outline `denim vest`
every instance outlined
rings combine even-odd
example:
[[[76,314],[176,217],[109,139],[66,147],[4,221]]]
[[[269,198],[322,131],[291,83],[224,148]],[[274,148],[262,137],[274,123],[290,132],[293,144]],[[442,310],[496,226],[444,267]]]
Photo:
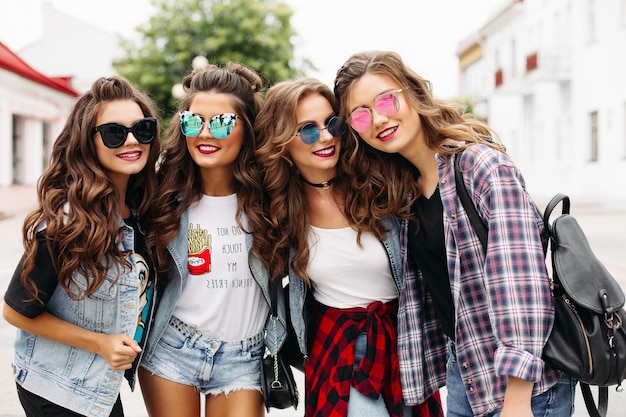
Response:
[[[96,417],[108,417],[119,394],[124,377],[124,371],[113,371],[102,356],[71,346],[51,341],[18,329],[15,344],[14,372],[17,383],[26,390],[49,399],[59,405],[81,414]],[[139,309],[139,287],[140,279],[135,265],[133,229],[120,220],[123,233],[120,249],[133,252],[129,259],[132,270],[124,271],[113,265],[107,273],[106,281],[90,296],[81,300],[72,300],[64,290],[57,286],[46,307],[47,312],[61,319],[91,331],[106,334],[124,334],[132,338],[136,332]],[[73,289],[75,293],[86,290],[86,277],[75,272],[73,277],[77,284]]]
[[[159,282],[166,284],[161,290],[161,298],[154,319],[152,330],[148,336],[144,357],[148,359],[152,358],[159,341],[167,327],[177,302],[181,295],[188,275],[187,263],[188,247],[188,214],[186,210],[181,217],[181,229],[175,239],[168,244],[168,250],[173,261],[174,265]],[[269,283],[268,274],[258,258],[251,253],[252,235],[247,232],[245,236],[248,255],[248,263],[251,273],[263,292],[266,301],[270,306]],[[279,320],[277,327],[277,336],[278,346],[282,345],[286,332],[286,316],[284,298],[280,291],[278,304]],[[272,334],[266,333],[265,342],[271,353],[276,352],[277,348],[273,335],[273,325]],[[265,323],[267,329],[269,320]]]
[[[291,319],[301,352],[306,356],[308,352],[306,344],[307,326],[309,322],[309,311],[305,306],[309,288],[303,280],[295,274],[293,270],[289,267],[289,306],[291,314]],[[402,272],[402,263],[400,239],[400,221],[396,219],[387,219],[380,222],[387,231],[385,238],[381,241],[386,251],[389,259],[391,272],[399,293],[402,288],[404,280],[404,276]]]

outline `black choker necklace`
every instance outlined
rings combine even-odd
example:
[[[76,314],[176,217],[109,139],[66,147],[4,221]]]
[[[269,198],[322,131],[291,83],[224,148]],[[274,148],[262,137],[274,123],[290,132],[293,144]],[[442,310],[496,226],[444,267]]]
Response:
[[[335,182],[336,178],[336,177],[320,183],[314,183],[310,182],[303,177],[304,176],[301,176],[302,180],[306,183],[314,187],[319,188],[325,189],[329,189],[331,185]]]

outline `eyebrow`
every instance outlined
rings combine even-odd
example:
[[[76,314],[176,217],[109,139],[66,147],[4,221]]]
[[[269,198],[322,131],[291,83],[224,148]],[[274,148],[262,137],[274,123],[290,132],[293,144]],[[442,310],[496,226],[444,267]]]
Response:
[[[317,127],[317,123],[315,121],[311,120],[306,120],[298,123],[297,126],[298,129],[309,123],[313,124]],[[334,111],[329,114],[329,115],[325,117],[324,122],[326,125],[328,122],[332,117],[336,116],[335,112]]]

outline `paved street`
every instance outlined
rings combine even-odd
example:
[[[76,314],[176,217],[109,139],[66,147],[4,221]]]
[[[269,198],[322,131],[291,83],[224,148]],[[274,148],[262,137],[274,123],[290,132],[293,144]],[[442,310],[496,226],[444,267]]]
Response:
[[[602,202],[573,200],[571,210],[585,231],[596,254],[604,263],[611,273],[619,280],[621,285],[626,289],[626,201]],[[16,264],[22,254],[21,229],[23,219],[27,211],[32,208],[35,201],[35,191],[33,187],[0,187],[0,294],[4,294]],[[0,318],[0,417],[23,417],[24,415],[17,398],[10,365],[12,360],[15,329]],[[123,387],[122,396],[126,417],[147,417],[139,389],[131,393],[127,385]],[[613,388],[609,388],[609,417],[624,416],[626,408],[626,393],[616,393]],[[285,410],[270,410],[269,417],[294,417],[303,415],[303,404],[296,413],[293,409]],[[575,417],[585,417],[587,413],[579,390],[578,393]],[[303,394],[303,381],[301,373],[296,372],[301,394]],[[544,199],[538,199],[538,204],[542,209],[545,205]]]

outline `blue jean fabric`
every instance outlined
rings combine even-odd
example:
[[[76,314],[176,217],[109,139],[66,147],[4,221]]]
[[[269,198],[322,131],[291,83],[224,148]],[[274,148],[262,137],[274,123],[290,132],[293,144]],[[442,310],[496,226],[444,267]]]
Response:
[[[373,399],[362,394],[351,385],[348,406],[348,412],[347,417],[390,417],[382,395],[377,399]],[[355,348],[355,361],[354,370],[365,354],[367,346],[367,337],[366,333],[362,333],[358,336]],[[406,405],[404,408],[404,416],[408,417],[412,416],[412,409]]]
[[[60,343],[18,329],[15,340],[15,355],[13,363],[13,371],[16,381],[24,390],[47,399],[60,406],[91,417],[109,417],[124,381],[124,370],[113,370],[102,356],[73,346]],[[46,311],[58,318],[88,330],[104,334],[125,334],[132,337],[137,329],[140,271],[136,266],[136,256],[129,256],[130,268],[119,270],[120,266],[114,263],[108,269],[105,282],[90,296],[74,300],[58,285],[46,306]],[[134,252],[134,230],[119,219],[123,233],[120,250]],[[84,291],[92,278],[77,271],[73,274],[74,291]]]
[[[141,364],[146,370],[160,377],[177,383],[195,387],[199,392],[215,395],[243,389],[261,390],[260,374],[261,370],[261,358],[264,347],[264,331],[245,340],[227,342],[208,337],[173,316],[149,361],[145,357]]]
[[[545,392],[532,398],[531,403],[532,410],[534,417],[572,417],[574,410],[575,392],[577,381],[573,378],[566,374],[563,374],[556,385],[555,385]],[[462,379],[456,358],[456,355],[453,342],[449,342],[448,347],[448,355],[446,379],[446,385],[447,391],[446,404],[447,408],[446,413],[446,417],[475,417],[472,411],[465,390],[465,385]],[[497,410],[485,417],[499,417],[501,413],[501,409]]]

